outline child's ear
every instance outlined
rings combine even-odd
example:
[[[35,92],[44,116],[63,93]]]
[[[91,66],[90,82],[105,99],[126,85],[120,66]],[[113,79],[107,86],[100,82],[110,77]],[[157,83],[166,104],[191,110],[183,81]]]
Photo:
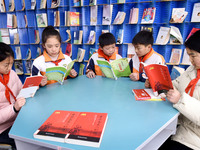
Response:
[[[152,46],[150,43],[148,46],[147,44],[147,47],[150,51],[152,47]]]

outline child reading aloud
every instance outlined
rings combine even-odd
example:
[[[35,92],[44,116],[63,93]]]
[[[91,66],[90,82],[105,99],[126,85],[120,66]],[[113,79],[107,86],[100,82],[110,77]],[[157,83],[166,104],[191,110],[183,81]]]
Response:
[[[72,61],[70,57],[62,53],[61,48],[61,37],[58,31],[53,28],[55,27],[51,26],[49,26],[45,28],[42,33],[42,45],[44,50],[43,55],[40,56],[34,60],[32,68],[32,75],[42,75],[44,76],[42,80],[40,85],[43,86],[57,82],[58,81],[52,80],[47,80],[47,77],[45,76],[46,70],[46,68],[50,67],[59,66],[65,66],[65,67]],[[73,78],[77,76],[77,72],[73,69],[72,69],[69,76]]]
[[[135,51],[136,55],[134,55],[131,59],[129,63],[130,67],[132,73],[129,76],[131,80],[136,81],[141,81],[145,82],[146,78],[142,65],[140,62],[144,62],[146,64],[164,64],[165,62],[163,56],[154,51],[152,47],[154,39],[153,38],[152,32],[146,31],[139,31],[135,36],[132,41],[133,46],[135,47]]]
[[[99,47],[98,52],[93,54],[90,58],[86,68],[86,76],[89,78],[93,78],[97,75],[102,76],[102,72],[99,66],[98,65],[97,60],[107,60],[109,62],[113,62],[111,61],[116,60],[122,58],[118,53],[117,55],[116,48],[116,40],[113,34],[111,33],[104,33],[99,36]]]
[[[0,42],[0,143],[3,144],[9,144],[13,146],[15,149],[15,144],[13,139],[9,138],[8,134],[11,127],[17,115],[21,108],[26,102],[25,98],[21,97],[17,99],[16,98],[22,88],[22,84],[21,81],[16,73],[12,70],[11,69],[13,65],[14,57],[14,53],[10,46],[4,43]]]
[[[173,104],[173,107],[177,109],[180,113],[179,120],[179,124],[177,128],[176,134],[170,138],[162,145],[160,149],[163,150],[183,150],[200,149],[200,79],[200,41],[200,31],[196,31],[193,35],[190,36],[188,40],[186,40],[185,44],[186,50],[190,58],[191,64],[183,74],[174,80],[172,82],[174,87],[175,88],[168,91],[166,96],[169,101]]]

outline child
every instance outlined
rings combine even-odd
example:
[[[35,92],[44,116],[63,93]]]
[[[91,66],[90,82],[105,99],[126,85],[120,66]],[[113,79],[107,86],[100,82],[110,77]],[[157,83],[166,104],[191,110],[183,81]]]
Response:
[[[132,73],[129,76],[131,80],[136,81],[141,81],[145,82],[146,78],[145,80],[146,77],[143,70],[142,66],[140,62],[143,62],[147,64],[164,64],[165,62],[163,56],[154,51],[152,47],[153,43],[153,37],[152,32],[146,31],[139,31],[135,36],[132,41],[133,46],[135,47],[135,51],[136,55],[133,56],[129,63],[131,70]]]
[[[16,97],[19,93],[22,87],[22,85],[21,81],[16,73],[12,70],[11,69],[13,64],[14,58],[14,54],[11,48],[11,47],[4,43],[0,42],[0,143],[9,144],[15,147],[14,140],[10,138],[9,139],[8,133],[17,115],[17,114],[21,108],[25,103],[25,98],[20,98],[16,99]]]
[[[90,58],[86,68],[86,76],[89,78],[93,78],[97,75],[102,76],[102,73],[100,68],[97,63],[97,60],[107,60],[108,62],[112,62],[114,60],[122,58],[118,53],[117,55],[116,49],[116,45],[115,47],[116,41],[116,40],[113,34],[111,33],[104,33],[99,36],[99,48],[97,53],[93,54]]]
[[[42,80],[40,85],[43,86],[57,82],[58,81],[52,80],[48,80],[47,82],[47,78],[45,75],[46,69],[47,67],[62,66],[66,66],[72,61],[70,57],[62,53],[61,48],[61,37],[58,31],[53,28],[55,27],[51,26],[47,26],[43,31],[42,36],[42,45],[44,49],[43,55],[40,56],[34,60],[32,68],[32,75],[40,75],[40,74],[44,76]],[[77,73],[73,68],[70,72],[70,78],[71,76],[73,78],[77,76]]]
[[[185,42],[185,46],[190,59],[192,65],[188,67],[186,71],[180,76],[174,80],[173,79],[173,83],[174,89],[169,90],[166,96],[168,100],[172,103],[173,103],[173,107],[177,109],[181,114],[179,117],[179,126],[178,126],[176,134],[170,139],[169,139],[164,143],[160,149],[163,150],[179,150],[179,149],[183,150],[200,149],[200,81],[199,83],[200,75],[200,30],[198,31],[197,31]]]

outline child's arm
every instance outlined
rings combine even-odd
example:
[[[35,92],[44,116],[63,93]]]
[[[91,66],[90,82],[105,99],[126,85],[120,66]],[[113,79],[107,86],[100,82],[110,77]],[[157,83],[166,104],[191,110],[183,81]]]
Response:
[[[26,102],[25,98],[21,97],[22,98],[18,98],[15,103],[14,106],[14,110],[16,113],[20,110],[22,106],[24,106]]]
[[[77,77],[77,73],[73,68],[70,72],[70,76],[73,77]]]
[[[89,78],[95,78],[96,74],[95,76],[95,70],[94,65],[95,67],[94,60],[91,58],[93,57],[91,57],[87,65],[86,69],[87,71],[86,72],[86,76]]]
[[[129,76],[131,80],[136,81],[140,80],[139,79],[139,73],[131,73]]]
[[[92,70],[89,70],[86,74],[87,77],[90,78],[95,78],[96,75],[95,74]]]

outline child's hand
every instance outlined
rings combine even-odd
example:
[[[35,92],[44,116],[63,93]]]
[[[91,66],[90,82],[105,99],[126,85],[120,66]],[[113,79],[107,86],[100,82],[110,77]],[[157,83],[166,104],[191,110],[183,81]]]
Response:
[[[91,69],[87,74],[86,76],[89,78],[95,78],[95,74]]]
[[[176,104],[179,100],[181,96],[180,92],[178,90],[174,89],[170,89],[167,93],[166,98],[167,96],[167,98],[171,103]]]
[[[77,72],[73,69],[70,71],[70,75],[74,77],[77,76]]]
[[[41,86],[45,86],[47,83],[47,76],[43,76],[43,78],[40,84]]]
[[[146,79],[145,84],[145,88],[151,88],[151,87],[150,83],[148,79]]]
[[[25,98],[21,97],[22,98],[18,98],[15,103],[14,106],[16,111],[19,111],[24,104],[25,106],[26,101]]]
[[[139,74],[137,73],[131,73],[129,76],[131,80],[136,81],[140,80],[139,79]]]
[[[106,77],[104,73],[102,71],[102,77]]]

